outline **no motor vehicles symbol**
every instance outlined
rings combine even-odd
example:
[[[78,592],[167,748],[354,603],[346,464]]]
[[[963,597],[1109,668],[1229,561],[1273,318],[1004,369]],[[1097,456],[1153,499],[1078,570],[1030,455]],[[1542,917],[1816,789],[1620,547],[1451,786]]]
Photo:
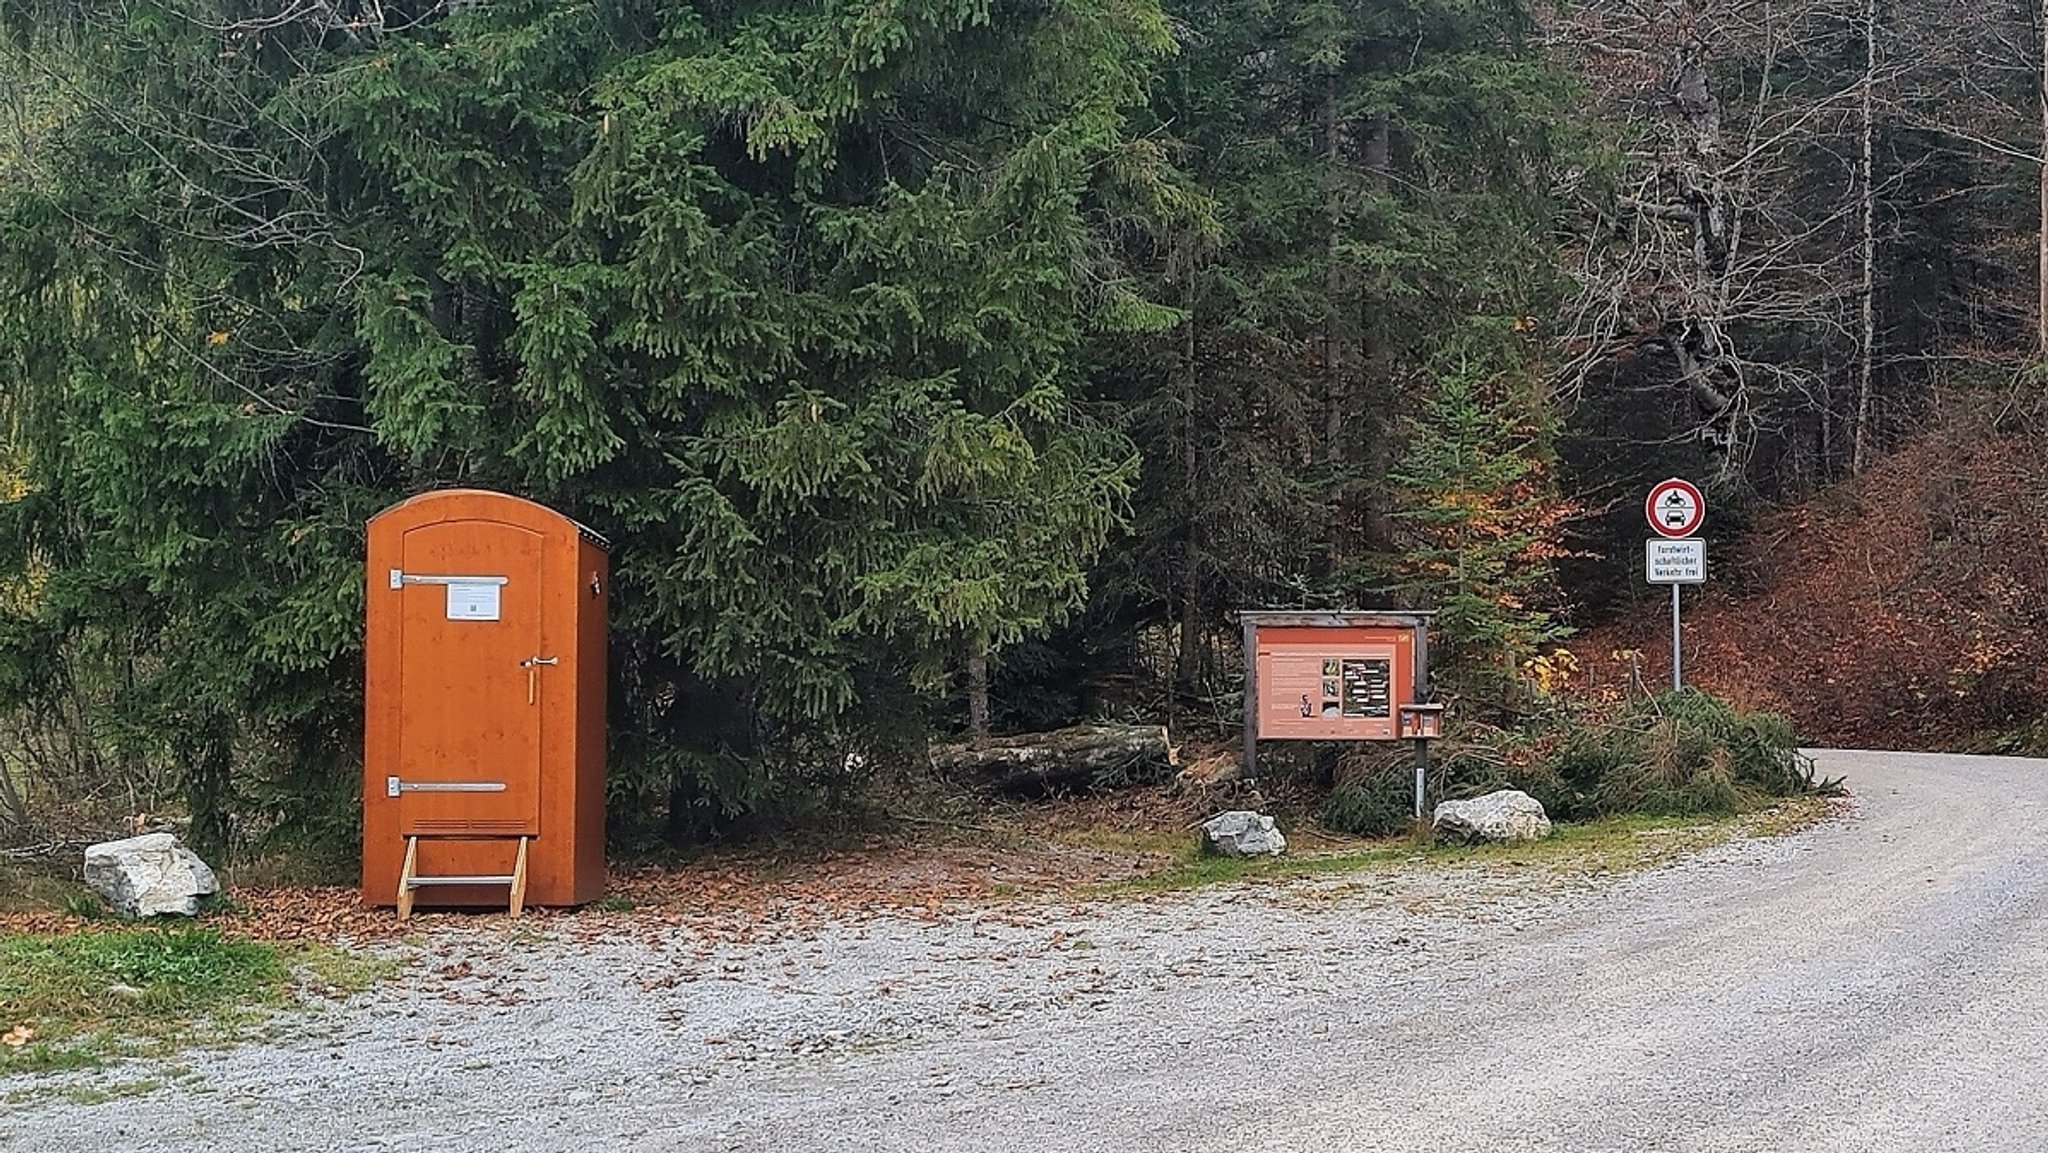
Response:
[[[1698,488],[1683,479],[1673,478],[1659,483],[1652,489],[1646,502],[1646,514],[1650,527],[1661,536],[1672,538],[1688,537],[1698,530],[1704,519],[1704,499]]]

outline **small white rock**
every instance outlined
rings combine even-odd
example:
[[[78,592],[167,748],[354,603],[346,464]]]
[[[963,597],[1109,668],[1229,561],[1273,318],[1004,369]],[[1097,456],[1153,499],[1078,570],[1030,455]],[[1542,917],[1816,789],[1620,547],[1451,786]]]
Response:
[[[1552,825],[1539,801],[1520,790],[1505,789],[1467,800],[1442,802],[1434,811],[1433,828],[1437,837],[1462,840],[1507,842],[1536,840],[1551,835]]]
[[[1202,825],[1202,847],[1205,852],[1231,857],[1280,856],[1286,851],[1286,841],[1272,817],[1249,810],[1223,812]]]
[[[219,892],[218,880],[205,862],[178,842],[176,835],[159,832],[91,846],[85,850],[84,880],[116,911],[131,918],[164,915],[194,916],[198,912],[198,898]]]

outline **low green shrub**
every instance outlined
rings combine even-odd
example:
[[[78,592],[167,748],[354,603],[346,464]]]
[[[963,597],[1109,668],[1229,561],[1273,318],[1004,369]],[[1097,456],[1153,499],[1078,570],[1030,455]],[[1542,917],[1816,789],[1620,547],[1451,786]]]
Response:
[[[1363,837],[1384,837],[1408,829],[1413,819],[1413,781],[1384,776],[1340,783],[1331,792],[1320,807],[1318,818],[1320,824],[1333,831]]]
[[[1788,719],[1776,714],[1745,711],[1720,698],[1696,689],[1610,706],[1559,707],[1507,729],[1469,735],[1446,748],[1438,780],[1444,796],[1470,796],[1500,788],[1518,788],[1540,800],[1554,820],[1579,821],[1629,814],[1669,816],[1733,814],[1776,798],[1837,791],[1841,782],[1817,780],[1811,759],[1800,752],[1797,735]]]

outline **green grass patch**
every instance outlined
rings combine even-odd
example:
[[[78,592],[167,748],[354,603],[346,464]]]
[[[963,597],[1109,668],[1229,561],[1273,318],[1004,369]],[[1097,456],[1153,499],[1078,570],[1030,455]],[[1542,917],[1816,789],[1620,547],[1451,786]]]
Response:
[[[1191,889],[1231,882],[1275,882],[1370,870],[1492,862],[1592,872],[1647,868],[1737,837],[1781,834],[1804,827],[1826,815],[1828,802],[1819,798],[1798,798],[1741,816],[1707,818],[1638,814],[1556,826],[1551,838],[1521,844],[1419,845],[1406,838],[1326,854],[1257,859],[1225,858],[1184,851],[1174,864],[1161,872],[1099,887],[1099,895],[1131,895]]]
[[[283,957],[311,990],[332,997],[353,994],[396,977],[404,966],[397,958],[322,945],[302,946],[284,952]]]
[[[1385,846],[1366,850],[1318,856],[1256,859],[1190,855],[1161,872],[1100,887],[1103,894],[1143,894],[1199,888],[1217,884],[1248,881],[1284,881],[1325,874],[1350,872],[1376,865],[1390,865],[1421,851],[1411,847]]]
[[[13,1090],[0,1099],[11,1105],[24,1105],[55,1098],[77,1105],[92,1106],[125,1097],[145,1095],[164,1087],[164,1082],[153,1077],[138,1080],[105,1084],[73,1084],[58,1086],[39,1084],[29,1088]]]
[[[235,1028],[289,1003],[291,991],[300,978],[329,996],[356,991],[390,974],[392,963],[326,946],[286,949],[256,942],[227,938],[210,928],[120,928],[55,935],[29,934],[0,935],[0,1074],[88,1069],[115,1058],[162,1054],[183,1045],[227,1038]]]

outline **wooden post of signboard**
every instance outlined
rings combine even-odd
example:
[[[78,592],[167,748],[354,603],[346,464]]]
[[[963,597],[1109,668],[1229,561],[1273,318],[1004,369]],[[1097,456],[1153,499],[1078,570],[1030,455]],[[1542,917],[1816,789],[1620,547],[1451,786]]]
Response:
[[[1257,768],[1258,673],[1256,647],[1257,625],[1248,618],[1242,621],[1245,687],[1244,692],[1244,722],[1242,772],[1245,777],[1255,776]]]
[[[1426,841],[1430,836],[1430,826],[1427,821],[1426,782],[1428,763],[1428,740],[1418,737],[1414,742],[1415,771],[1414,792],[1414,813],[1417,840]],[[1419,621],[1414,628],[1413,704],[1426,703],[1429,695],[1428,674],[1427,625]]]

